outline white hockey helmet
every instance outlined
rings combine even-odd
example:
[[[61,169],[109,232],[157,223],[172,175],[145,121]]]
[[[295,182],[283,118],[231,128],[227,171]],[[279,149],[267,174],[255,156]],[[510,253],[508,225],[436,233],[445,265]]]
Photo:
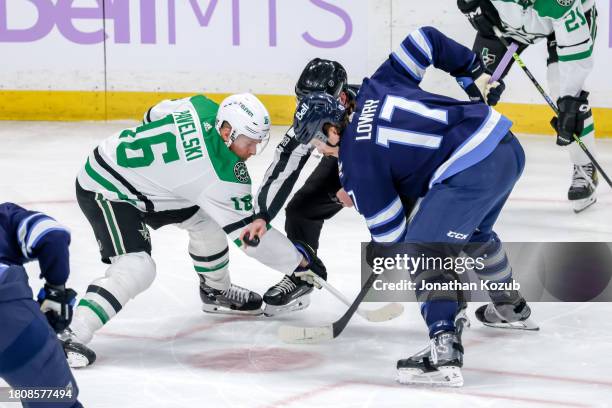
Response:
[[[260,100],[254,95],[250,93],[244,93],[231,95],[223,100],[220,104],[216,118],[215,127],[219,133],[223,123],[227,122],[232,128],[228,141],[226,143],[228,147],[234,142],[239,135],[243,135],[249,138],[261,141],[258,151],[259,153],[268,143],[271,123],[269,114],[266,108]]]

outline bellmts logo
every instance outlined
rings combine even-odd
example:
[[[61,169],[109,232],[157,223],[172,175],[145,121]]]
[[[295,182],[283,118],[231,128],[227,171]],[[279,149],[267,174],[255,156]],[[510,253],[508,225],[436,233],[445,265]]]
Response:
[[[241,13],[239,1],[199,0],[93,0],[86,1],[63,0],[0,0],[0,42],[15,43],[35,42],[45,38],[52,32],[55,26],[61,35],[70,42],[78,44],[99,44],[106,40],[119,44],[156,44],[162,42],[169,44],[177,44],[177,29],[180,30],[182,21],[177,23],[177,16],[186,8],[202,27],[207,27],[211,24],[221,24],[212,17],[220,7],[230,8],[230,18],[224,23],[232,33],[232,46],[240,46],[241,38],[240,27]],[[315,7],[340,19],[343,26],[340,37],[323,39],[315,37],[306,30],[300,38],[311,46],[322,48],[340,48],[350,41],[353,31],[353,23],[351,17],[346,10],[322,0],[307,0]],[[276,17],[278,13],[276,1],[259,0],[263,7],[268,6],[268,47],[276,47],[280,35]],[[81,28],[83,20],[101,20],[105,18],[109,29],[85,30]],[[24,27],[20,20],[25,14],[36,16],[33,23],[28,23],[29,27]],[[132,38],[133,24],[139,24],[140,39]],[[158,39],[160,33],[167,33],[167,40]],[[72,3],[88,3],[89,6],[76,5]],[[166,28],[158,28],[158,24],[166,25]],[[226,12],[222,10],[216,14]]]

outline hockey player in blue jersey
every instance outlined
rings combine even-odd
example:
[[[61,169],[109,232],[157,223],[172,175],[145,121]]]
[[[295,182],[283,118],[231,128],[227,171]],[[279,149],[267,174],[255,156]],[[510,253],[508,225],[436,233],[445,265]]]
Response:
[[[77,400],[78,388],[66,360],[66,355],[56,334],[65,329],[70,323],[76,292],[65,287],[69,272],[69,254],[70,232],[51,217],[39,212],[30,211],[11,203],[1,203],[0,208],[0,321],[2,325],[0,332],[0,376],[13,388],[33,387],[40,389],[59,388],[68,390],[73,396],[64,402],[31,403],[23,400],[24,407],[82,407]],[[38,260],[45,285],[38,295],[38,304],[34,300],[26,272],[22,265],[34,259]],[[71,348],[80,345],[66,344],[66,353],[70,353]],[[96,359],[92,351],[89,358]],[[79,354],[86,354],[82,349]]]
[[[342,106],[325,95],[313,95],[301,102],[294,120],[295,136],[303,143],[312,143],[324,154],[338,155],[342,185],[353,200],[355,207],[364,217],[371,234],[373,252],[385,243],[404,242],[413,244],[419,251],[464,250],[472,257],[485,256],[485,268],[477,272],[480,278],[496,282],[512,282],[512,271],[493,226],[524,166],[524,153],[518,141],[510,131],[511,121],[477,99],[494,103],[503,85],[492,83],[479,58],[467,48],[446,37],[435,28],[424,27],[411,33],[369,79],[364,80],[357,98],[357,108],[349,122]],[[460,298],[442,293],[422,291],[416,293],[431,341],[427,349],[397,363],[399,382],[459,386],[463,384],[461,372],[463,353],[460,334],[462,327],[454,322],[462,314]],[[529,329],[537,328],[529,319],[530,309],[518,291],[490,291],[491,303],[476,310],[476,317],[489,326]],[[466,90],[473,102],[464,102],[424,91],[418,86],[427,68],[431,65],[450,73]],[[447,278],[435,270],[418,270],[414,279],[429,282],[445,282]],[[409,222],[405,216],[404,203],[420,199]]]

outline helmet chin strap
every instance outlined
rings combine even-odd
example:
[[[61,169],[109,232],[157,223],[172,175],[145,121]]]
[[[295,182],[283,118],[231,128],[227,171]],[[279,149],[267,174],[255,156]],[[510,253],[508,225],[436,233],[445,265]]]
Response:
[[[229,136],[227,141],[225,143],[228,148],[229,148],[236,139],[235,133],[232,129],[232,131]]]

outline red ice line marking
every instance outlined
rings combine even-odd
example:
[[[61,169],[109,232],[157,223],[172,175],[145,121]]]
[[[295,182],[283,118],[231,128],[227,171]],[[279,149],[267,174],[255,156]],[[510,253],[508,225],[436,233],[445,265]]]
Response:
[[[565,377],[541,374],[536,374],[520,372],[513,372],[509,371],[488,369],[476,368],[465,368],[464,366],[463,371],[470,371],[491,374],[514,377],[538,379],[553,381],[567,382],[571,383],[603,386],[612,387],[612,381],[595,380],[570,377]]]
[[[315,388],[311,390],[299,393],[293,395],[260,407],[261,408],[276,408],[291,405],[296,402],[307,400],[315,396],[341,388],[357,385],[362,385],[376,387],[404,389],[407,391],[412,391],[416,388],[411,388],[398,384],[391,384],[352,380],[345,380]],[[474,397],[498,399],[521,402],[573,407],[589,407],[589,405],[562,401],[544,399],[509,396],[480,392],[447,390],[439,388],[434,391],[418,388],[418,390],[439,393],[464,395]]]
[[[217,321],[196,326],[180,331],[173,335],[165,336],[153,336],[135,335],[118,333],[106,332],[99,333],[100,335],[109,337],[148,340],[161,341],[161,342],[173,340],[189,336],[196,333],[214,328],[220,325],[236,321],[247,320],[250,318],[239,316],[235,316],[233,317],[226,317]]]
[[[461,371],[469,371],[514,377],[540,379],[544,380],[565,382],[590,385],[599,385],[608,387],[612,387],[612,381],[599,380],[570,377],[566,377],[534,373],[516,372],[502,370],[498,370],[479,368],[469,368],[463,367]],[[477,346],[488,343],[487,341],[483,340],[471,339],[463,344],[465,348]]]

